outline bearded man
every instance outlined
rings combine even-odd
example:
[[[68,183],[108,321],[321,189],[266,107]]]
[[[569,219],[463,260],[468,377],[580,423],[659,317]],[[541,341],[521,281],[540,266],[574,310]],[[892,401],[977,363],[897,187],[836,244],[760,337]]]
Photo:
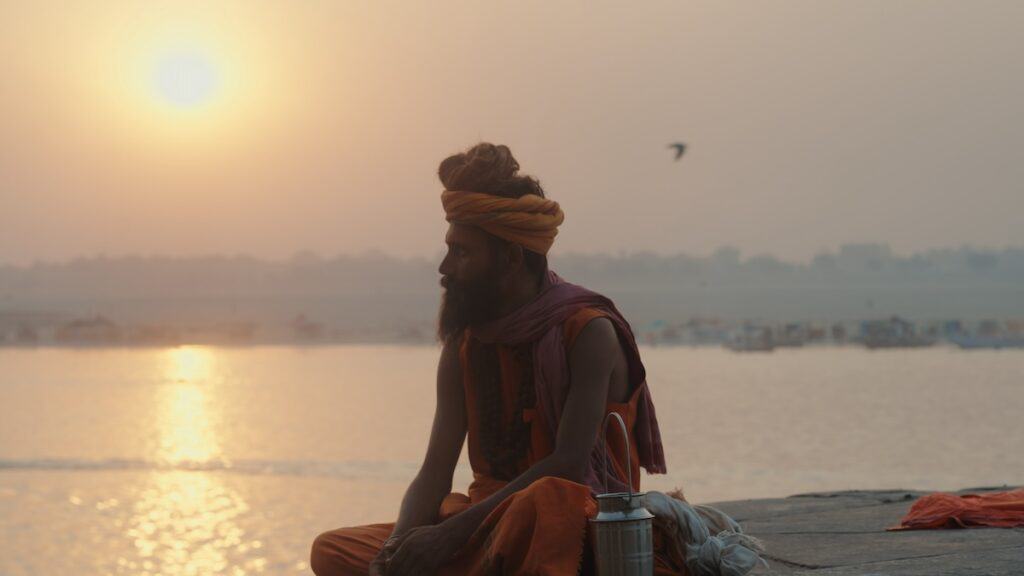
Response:
[[[657,419],[633,333],[610,299],[563,279],[548,268],[546,256],[565,217],[558,203],[546,197],[537,179],[517,174],[519,166],[507,146],[482,143],[442,161],[438,174],[445,188],[440,198],[449,226],[446,236],[447,252],[439,268],[444,289],[438,321],[438,338],[442,345],[437,373],[437,401],[430,438],[421,469],[406,491],[396,522],[341,528],[321,533],[312,545],[311,567],[318,576],[367,575],[515,575],[573,576],[593,570],[587,520],[596,515],[595,494],[640,489],[640,467],[651,473],[667,472]],[[664,537],[655,528],[656,575],[685,574],[683,560],[665,552]],[[466,438],[473,479],[466,494],[451,492],[453,473]],[[629,444],[612,425],[602,445],[601,427],[608,412],[617,412],[628,426]]]

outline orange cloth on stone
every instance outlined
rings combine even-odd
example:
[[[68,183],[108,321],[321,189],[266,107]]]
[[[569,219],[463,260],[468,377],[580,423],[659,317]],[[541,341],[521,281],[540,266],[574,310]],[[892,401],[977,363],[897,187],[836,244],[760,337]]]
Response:
[[[494,235],[541,254],[547,254],[557,234],[557,227],[563,223],[564,215],[558,203],[535,194],[526,194],[516,199],[474,192],[445,190],[441,196],[447,222],[476,226]]]
[[[917,529],[966,528],[974,526],[999,527],[1024,527],[1024,487],[1012,490],[987,493],[972,493],[960,495],[941,492],[926,495],[915,501],[899,525],[886,528],[891,531]]]
[[[493,509],[453,560],[439,569],[438,576],[475,575],[491,574],[499,565],[502,570],[492,573],[552,576],[577,576],[581,562],[591,562],[588,519],[597,515],[597,505],[587,485],[548,476],[509,496]],[[311,556],[311,567],[318,576],[351,576],[367,574],[368,566],[394,528],[394,523],[380,523],[370,525],[336,529],[320,535],[314,543]],[[451,493],[443,500],[439,512],[439,522],[465,510],[500,490],[507,482],[489,476],[489,464],[481,453],[474,378],[468,362],[473,340],[466,338],[460,351],[468,420],[468,452],[474,479],[465,494]],[[512,421],[520,381],[520,370],[530,368],[516,363],[513,348],[497,344],[501,372],[502,400],[506,425]],[[554,447],[554,434],[543,426],[535,407],[524,410],[521,417],[530,422],[531,440],[526,457],[519,462],[518,474],[550,454]],[[662,532],[654,525],[655,576],[686,575],[681,559],[670,557]],[[591,308],[583,308],[563,324],[567,352],[585,324],[605,312]],[[608,426],[609,456],[617,473],[623,478],[626,463],[625,444],[618,426]],[[631,433],[636,417],[638,390],[634,390],[627,403],[608,402],[605,410],[619,412]],[[631,475],[635,490],[639,490],[640,468],[635,446],[631,446]]]

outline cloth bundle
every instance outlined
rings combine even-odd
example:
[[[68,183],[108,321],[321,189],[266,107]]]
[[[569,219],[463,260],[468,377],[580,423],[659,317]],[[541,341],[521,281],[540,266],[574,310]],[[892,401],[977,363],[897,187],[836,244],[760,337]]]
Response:
[[[758,539],[742,532],[741,526],[724,512],[709,505],[691,505],[687,502],[658,491],[647,491],[646,496],[646,507],[655,517],[654,522],[659,523],[668,538],[671,555],[675,558],[684,558],[688,574],[692,576],[741,576],[747,574],[761,561],[767,569],[768,563],[759,555],[765,551],[763,543]]]
[[[1024,487],[1010,490],[987,493],[971,493],[959,495],[945,492],[932,493],[921,497],[914,503],[901,521],[899,525],[887,527],[887,531],[922,529],[962,528],[975,527],[998,527],[1007,528],[1024,527]]]

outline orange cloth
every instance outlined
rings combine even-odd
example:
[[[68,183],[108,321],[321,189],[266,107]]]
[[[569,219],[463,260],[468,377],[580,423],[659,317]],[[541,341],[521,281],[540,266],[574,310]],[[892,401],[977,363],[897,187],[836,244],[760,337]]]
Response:
[[[557,234],[557,227],[563,223],[564,215],[558,203],[534,194],[526,194],[516,199],[474,192],[444,190],[441,196],[447,222],[477,226],[494,235],[541,254],[547,253]]]
[[[939,528],[966,528],[974,526],[1001,527],[1024,527],[1024,487],[1013,490],[987,493],[975,493],[959,495],[941,492],[926,495],[915,501],[899,525],[887,528],[887,530],[930,529]]]
[[[490,574],[499,564],[502,570],[492,573],[554,576],[577,576],[582,562],[589,566],[592,562],[587,519],[596,516],[597,506],[587,485],[548,476],[509,496],[491,511],[453,561],[438,570],[438,576],[475,575]],[[394,528],[393,522],[330,530],[321,534],[312,546],[311,567],[318,576],[354,576],[367,574],[368,566]],[[439,522],[461,512],[501,489],[507,482],[488,476],[489,465],[481,451],[474,379],[468,361],[473,339],[464,339],[459,357],[463,367],[468,423],[469,461],[475,477],[465,494],[451,493],[443,500],[439,512]],[[505,423],[511,422],[518,392],[520,370],[529,368],[518,364],[510,347],[498,345]],[[531,423],[531,441],[527,455],[519,464],[519,474],[553,451],[554,435],[543,427],[535,408],[528,408],[520,416]],[[671,558],[662,532],[654,525],[655,576],[686,575],[681,558]],[[605,313],[596,309],[584,308],[564,322],[565,344],[568,351],[586,322]],[[623,477],[626,460],[624,439],[616,426],[608,426],[609,455],[617,472]],[[607,402],[605,410],[619,412],[631,433],[636,417],[639,387],[625,403]],[[640,470],[635,446],[631,446],[631,474],[635,490],[639,490]]]
[[[552,576],[575,576],[584,550],[583,542],[586,519],[597,513],[587,486],[548,476],[538,480],[502,501],[484,520],[453,562],[445,565],[437,572],[438,576],[482,576],[486,574],[521,574]],[[396,526],[393,522],[336,529],[319,535],[313,545],[311,555],[311,569],[319,576],[366,576],[368,567]],[[479,501],[459,493],[450,493],[440,506],[439,522],[464,510]],[[505,483],[495,480],[474,482],[476,498],[484,498],[502,487]],[[490,571],[498,565],[502,566],[500,571]],[[568,539],[576,540],[563,548]]]
[[[481,452],[479,434],[473,432],[479,430],[479,413],[476,409],[476,388],[469,362],[470,349],[474,341],[468,338],[463,340],[460,356],[464,377],[464,386],[468,416],[468,453],[475,479],[484,482],[490,473],[489,464]],[[513,413],[519,393],[522,371],[531,367],[521,365],[515,361],[513,348],[497,344],[499,362],[501,367],[502,397],[504,423],[507,427],[517,415]],[[531,441],[526,458],[518,464],[520,473],[553,452],[555,434],[545,427],[536,407],[523,410],[522,418],[530,424]],[[570,350],[577,336],[589,320],[605,315],[602,311],[592,308],[583,308],[564,323],[563,333],[566,352]],[[609,447],[608,455],[619,478],[625,478],[624,470],[626,462],[625,441],[618,426],[609,424],[607,435]],[[640,389],[636,388],[625,403],[607,402],[605,413],[617,411],[631,433],[634,426]],[[639,490],[640,478],[639,456],[635,445],[631,445],[630,464],[634,490]],[[471,485],[469,489],[471,497],[476,486]]]

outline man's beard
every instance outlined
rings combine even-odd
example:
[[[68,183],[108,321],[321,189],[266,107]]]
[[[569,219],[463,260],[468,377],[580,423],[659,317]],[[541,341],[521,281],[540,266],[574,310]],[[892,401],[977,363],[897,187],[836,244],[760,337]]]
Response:
[[[479,280],[462,283],[458,283],[451,278],[447,278],[440,306],[438,325],[438,337],[441,342],[447,342],[449,338],[462,332],[466,327],[483,323],[496,318],[500,302],[499,278],[500,270],[490,269]]]

